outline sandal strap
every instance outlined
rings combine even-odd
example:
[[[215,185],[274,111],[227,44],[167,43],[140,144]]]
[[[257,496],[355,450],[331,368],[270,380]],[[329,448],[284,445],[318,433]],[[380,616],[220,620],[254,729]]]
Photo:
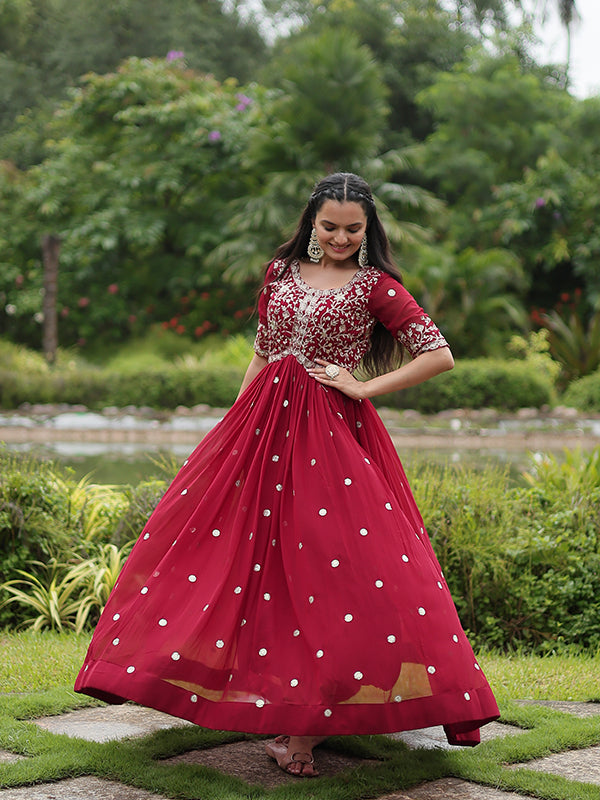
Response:
[[[310,764],[314,764],[314,757],[312,753],[304,753],[299,751],[292,754],[291,758],[291,762],[295,763]],[[299,755],[310,756],[308,761],[301,759],[295,757]]]

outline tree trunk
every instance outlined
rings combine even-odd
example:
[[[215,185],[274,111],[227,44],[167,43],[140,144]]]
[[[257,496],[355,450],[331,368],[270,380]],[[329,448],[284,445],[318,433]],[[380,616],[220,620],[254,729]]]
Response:
[[[42,240],[43,272],[44,276],[43,281],[44,288],[43,303],[43,351],[47,361],[50,365],[55,362],[58,344],[58,331],[57,298],[59,264],[60,240],[57,236],[50,234],[45,234]]]

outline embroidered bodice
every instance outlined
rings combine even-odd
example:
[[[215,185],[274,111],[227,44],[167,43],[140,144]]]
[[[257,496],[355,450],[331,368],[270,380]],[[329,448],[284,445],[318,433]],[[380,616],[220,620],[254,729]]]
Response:
[[[269,266],[259,300],[259,322],[254,348],[256,353],[272,362],[292,354],[305,367],[314,366],[318,357],[354,371],[370,347],[370,336],[377,321],[381,322],[401,343],[413,358],[423,352],[447,346],[446,341],[437,327],[404,287],[390,276],[372,267],[361,268],[344,286],[332,289],[318,289],[310,286],[301,278],[299,264],[296,260],[286,269],[283,260],[276,260]]]

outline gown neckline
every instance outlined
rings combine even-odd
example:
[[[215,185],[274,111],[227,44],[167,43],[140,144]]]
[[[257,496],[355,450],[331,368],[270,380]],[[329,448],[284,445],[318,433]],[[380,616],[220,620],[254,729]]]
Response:
[[[312,286],[303,279],[300,273],[300,261],[297,259],[292,262],[291,267],[292,276],[297,284],[307,291],[320,293],[323,294],[331,294],[344,291],[354,284],[357,279],[363,275],[366,269],[365,267],[360,267],[347,282],[338,287],[324,288],[319,288]]]

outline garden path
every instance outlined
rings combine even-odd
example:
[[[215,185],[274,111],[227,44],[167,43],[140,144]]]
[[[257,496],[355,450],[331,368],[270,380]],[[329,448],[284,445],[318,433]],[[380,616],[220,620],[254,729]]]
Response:
[[[35,720],[36,724],[45,731],[91,742],[130,741],[164,729],[192,727],[190,723],[128,703],[122,706],[86,708]],[[165,764],[203,765],[234,776],[248,784],[265,788],[265,798],[269,796],[269,790],[288,784],[297,784],[298,780],[281,772],[274,763],[265,757],[262,741],[253,740],[235,742],[201,750],[192,750],[164,760]],[[124,782],[85,775],[79,777],[17,788],[0,789],[0,800],[169,800],[166,796],[128,785]],[[566,793],[565,797],[600,798],[600,746],[594,745],[583,749],[563,751],[522,764],[502,765],[508,769],[524,768],[572,780],[572,794]],[[398,792],[382,795],[378,800],[524,800],[532,794],[509,791],[454,777],[442,777]],[[332,751],[325,747],[318,750],[318,761],[321,774],[325,777],[348,773],[348,800],[352,799],[352,770],[361,764],[376,763]],[[410,749],[458,751],[447,745],[441,727],[394,734],[392,738],[403,741]],[[600,716],[600,703],[530,701],[535,705],[566,713],[583,720]],[[498,721],[482,728],[482,743],[488,742],[527,731]],[[24,757],[0,750],[0,765],[20,760]],[[558,795],[533,794],[537,797],[564,796]]]

